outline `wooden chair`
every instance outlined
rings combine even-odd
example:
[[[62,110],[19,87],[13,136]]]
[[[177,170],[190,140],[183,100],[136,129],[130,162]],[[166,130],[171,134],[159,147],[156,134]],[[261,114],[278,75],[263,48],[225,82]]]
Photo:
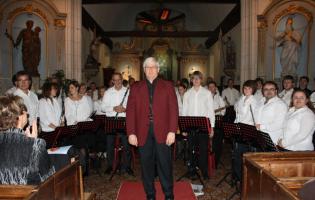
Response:
[[[45,181],[38,186],[28,185],[0,185],[0,199],[23,199],[32,200],[55,199],[53,200],[61,199],[78,200],[76,199],[87,200],[91,200],[95,199],[95,193],[84,193],[83,187],[82,174],[81,168],[78,161],[75,162],[67,166],[50,177]]]

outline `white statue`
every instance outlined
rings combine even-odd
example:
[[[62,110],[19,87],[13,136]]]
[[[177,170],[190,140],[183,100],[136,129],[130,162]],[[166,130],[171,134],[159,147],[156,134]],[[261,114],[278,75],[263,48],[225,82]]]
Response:
[[[293,25],[293,18],[289,17],[286,22],[286,26],[284,31],[276,35],[276,41],[280,42],[277,46],[282,48],[280,59],[280,63],[282,67],[282,69],[281,76],[290,75],[296,76],[297,67],[299,63],[299,55],[302,38],[302,36],[298,31],[294,30]]]

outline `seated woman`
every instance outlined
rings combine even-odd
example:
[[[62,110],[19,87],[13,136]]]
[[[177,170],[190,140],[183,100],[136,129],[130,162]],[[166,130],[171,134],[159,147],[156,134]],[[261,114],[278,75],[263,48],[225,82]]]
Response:
[[[43,97],[39,102],[39,115],[41,128],[43,133],[53,132],[56,128],[56,127],[60,126],[61,118],[61,110],[60,105],[56,97],[57,96],[58,86],[54,83],[45,83],[43,86]]]
[[[292,98],[292,106],[286,115],[285,121],[283,125],[284,133],[282,138],[278,141],[278,145],[288,150],[295,151],[313,151],[314,147],[312,141],[315,128],[315,119],[314,108],[311,103],[304,90],[298,90],[293,91]]]
[[[25,132],[23,129],[27,123],[27,114],[26,107],[23,103],[23,100],[17,96],[12,96],[6,97],[2,96],[0,99],[0,184],[38,184],[46,179],[55,172],[54,168],[50,165],[50,160],[47,153],[45,141],[37,138],[37,129],[36,120],[32,124],[32,130],[28,127]]]

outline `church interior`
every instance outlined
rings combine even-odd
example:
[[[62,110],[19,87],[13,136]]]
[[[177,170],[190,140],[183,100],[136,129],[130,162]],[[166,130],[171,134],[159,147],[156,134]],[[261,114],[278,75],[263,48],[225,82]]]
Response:
[[[315,183],[315,122],[315,30],[313,22],[315,15],[315,0],[153,0],[0,0],[0,115],[6,110],[1,98],[12,98],[11,94],[18,95],[15,90],[23,86],[18,78],[26,75],[31,81],[26,90],[32,91],[40,109],[42,97],[47,99],[45,91],[52,92],[56,86],[56,102],[60,103],[58,125],[48,124],[44,130],[41,120],[41,110],[37,110],[37,126],[31,124],[33,96],[22,94],[29,117],[28,125],[33,129],[38,126],[38,137],[45,139],[48,153],[52,163],[56,162],[55,173],[38,184],[6,184],[5,166],[0,159],[0,199],[69,199],[136,200],[149,199],[164,199],[163,192],[165,188],[158,185],[160,178],[156,178],[157,198],[149,198],[141,183],[143,170],[138,147],[129,145],[129,151],[123,144],[123,139],[116,136],[112,144],[113,164],[109,164],[107,147],[109,139],[105,135],[125,128],[126,122],[118,123],[117,117],[120,111],[104,111],[105,96],[112,101],[116,101],[114,94],[110,97],[110,89],[116,87],[115,77],[120,77],[121,87],[127,88],[119,105],[123,107],[125,98],[133,91],[131,85],[148,79],[146,61],[153,57],[158,64],[158,78],[172,83],[176,91],[177,102],[185,108],[185,95],[180,96],[179,87],[187,92],[195,87],[194,79],[201,79],[201,85],[210,93],[213,102],[217,93],[224,105],[212,110],[215,119],[214,136],[209,136],[209,143],[206,149],[208,173],[191,172],[189,166],[202,150],[198,148],[196,153],[180,123],[182,116],[205,116],[196,114],[190,115],[179,113],[178,127],[175,140],[171,148],[174,183],[174,196],[166,199],[186,200],[261,199],[313,199]],[[280,123],[280,117],[272,118],[281,112],[278,105],[271,112],[263,102],[261,107],[251,104],[247,107],[240,102],[249,86],[252,90],[254,98],[256,89],[261,91],[261,98],[268,98],[268,93],[277,92],[274,96],[286,104],[286,109],[281,127],[283,131],[309,125],[311,129],[303,132],[312,132],[300,140],[310,140],[312,146],[307,150],[307,141],[300,146],[285,146],[285,136],[275,139],[269,134],[279,128],[264,128],[263,123]],[[87,115],[88,120],[75,120],[71,125],[66,112],[73,106],[78,110],[78,104],[66,100],[72,95],[71,86],[79,88],[79,95],[87,96],[95,107]],[[94,143],[101,148],[61,148],[62,144],[70,144],[66,138],[85,135],[80,144],[90,142],[87,132],[96,135]],[[308,106],[311,113],[290,124],[290,109],[298,110],[299,102],[293,98],[300,93],[305,95],[304,108]],[[131,156],[131,165],[124,170],[118,169],[123,161],[128,159],[128,151]],[[5,128],[0,128],[0,157],[4,157],[5,148],[1,149],[1,145],[6,142],[1,135]],[[233,100],[233,93],[224,95],[225,88],[235,88],[237,99]],[[125,105],[123,113],[122,117],[128,118],[128,109]],[[210,84],[215,84],[215,92],[211,94]],[[58,111],[50,110],[47,115],[55,115]],[[66,151],[66,156],[61,157],[62,153],[53,152]],[[188,170],[189,176],[180,177]],[[24,126],[24,132],[33,132]],[[247,118],[238,117],[246,112]],[[1,126],[8,122],[0,119]],[[263,116],[264,109],[270,113]],[[269,122],[262,117],[274,119]],[[202,171],[200,166],[196,166],[197,171]],[[106,118],[116,118],[114,122]],[[286,86],[286,80],[292,83]],[[240,168],[234,171],[236,164]],[[96,109],[98,100],[100,108]],[[301,135],[303,131],[295,130]],[[285,94],[290,90],[290,95]]]

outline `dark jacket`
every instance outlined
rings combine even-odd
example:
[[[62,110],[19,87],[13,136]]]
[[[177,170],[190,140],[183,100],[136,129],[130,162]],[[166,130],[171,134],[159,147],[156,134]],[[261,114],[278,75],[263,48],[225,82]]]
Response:
[[[27,137],[21,129],[9,129],[0,133],[0,184],[19,184],[26,185],[24,184],[33,185],[38,184],[46,179],[56,171],[54,169],[51,165],[46,148],[46,144],[44,140],[40,139],[36,139]]]

